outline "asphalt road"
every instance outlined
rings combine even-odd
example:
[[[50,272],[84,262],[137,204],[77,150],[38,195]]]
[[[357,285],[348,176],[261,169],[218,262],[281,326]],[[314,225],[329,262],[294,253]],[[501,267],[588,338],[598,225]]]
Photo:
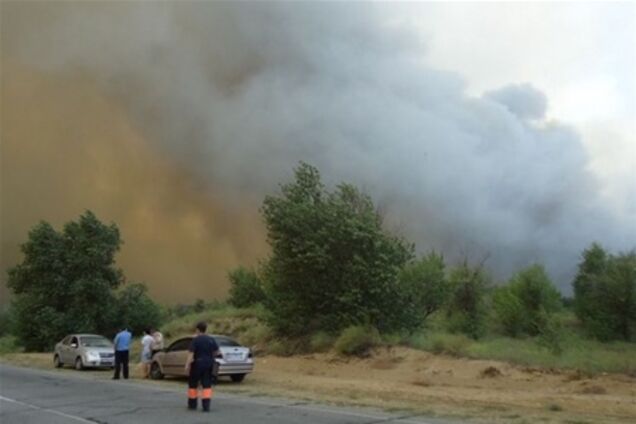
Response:
[[[183,424],[216,422],[250,424],[283,424],[292,423],[369,424],[384,423],[407,424],[450,424],[449,422],[407,414],[390,414],[368,409],[334,407],[303,402],[261,397],[253,397],[222,393],[222,385],[216,392],[212,402],[211,413],[186,410],[186,387],[180,388],[172,384],[147,384],[139,382],[105,380],[103,376],[96,377],[92,373],[50,371],[29,369],[0,364],[0,424],[61,423],[150,423],[154,424],[171,423]]]

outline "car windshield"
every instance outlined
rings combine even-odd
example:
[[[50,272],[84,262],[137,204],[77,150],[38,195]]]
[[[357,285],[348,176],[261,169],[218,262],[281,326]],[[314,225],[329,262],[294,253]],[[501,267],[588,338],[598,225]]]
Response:
[[[240,347],[241,345],[235,341],[227,337],[223,337],[215,336],[214,338],[217,343],[219,347]]]
[[[91,337],[81,337],[81,344],[82,346],[91,347],[111,347],[112,343],[107,339],[103,337],[93,336]]]

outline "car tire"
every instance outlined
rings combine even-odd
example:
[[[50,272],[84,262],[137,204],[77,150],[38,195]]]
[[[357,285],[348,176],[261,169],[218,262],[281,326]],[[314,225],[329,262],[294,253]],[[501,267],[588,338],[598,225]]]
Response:
[[[157,362],[153,362],[151,365],[150,371],[150,375],[151,379],[156,380],[160,380],[164,378],[164,374],[162,373],[161,368]]]
[[[231,374],[230,376],[232,381],[236,383],[239,383],[243,381],[245,377],[246,374]]]
[[[82,357],[78,357],[75,361],[75,369],[79,371],[83,370],[84,368],[83,362],[81,358]]]
[[[55,368],[62,368],[64,364],[61,361],[59,355],[55,354],[57,355],[54,355],[54,364]]]

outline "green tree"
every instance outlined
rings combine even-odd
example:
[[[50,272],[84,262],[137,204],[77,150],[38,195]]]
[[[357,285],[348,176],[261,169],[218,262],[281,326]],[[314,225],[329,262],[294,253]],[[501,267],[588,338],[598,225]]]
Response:
[[[115,293],[116,301],[112,311],[116,312],[116,316],[111,320],[116,324],[113,330],[125,325],[135,334],[141,334],[144,329],[149,328],[159,328],[162,321],[163,315],[161,308],[148,296],[146,286],[140,283],[131,283],[122,287]]]
[[[421,324],[434,312],[440,309],[447,301],[451,293],[451,288],[445,274],[445,266],[443,257],[435,252],[431,253],[419,259],[406,264],[399,274],[400,293],[404,296],[404,307],[409,309],[407,316],[416,321],[412,325]]]
[[[450,330],[454,332],[461,332],[475,339],[479,337],[483,334],[486,314],[485,294],[490,282],[488,277],[481,265],[472,267],[465,260],[462,264],[456,267],[451,271],[449,279],[451,290],[450,299],[447,308],[448,325]]]
[[[24,257],[22,262],[9,270],[8,287],[13,291],[14,333],[27,350],[42,350],[51,348],[53,344],[66,334],[73,332],[95,332],[108,334],[121,323],[122,316],[119,312],[115,292],[124,280],[122,271],[115,266],[115,255],[121,244],[120,233],[115,224],[105,225],[91,212],[87,211],[77,220],[65,224],[62,231],[58,232],[48,222],[41,222],[30,231],[28,241],[21,246]]]
[[[332,192],[326,190],[322,183],[317,169],[302,162],[295,172],[295,182],[282,185],[280,195],[266,197],[262,209],[272,254],[263,272],[267,294],[267,306],[271,313],[270,322],[279,332],[294,336],[317,330],[323,330],[334,333],[351,325],[371,325],[382,331],[397,329],[404,325],[397,275],[400,269],[413,255],[413,247],[399,238],[389,235],[383,230],[381,219],[370,198],[351,185],[341,184]]]
[[[586,330],[593,336],[601,340],[608,340],[619,339],[628,340],[632,338],[636,321],[636,252],[632,252],[615,256],[609,254],[599,245],[595,243],[583,252],[583,259],[579,265],[579,269],[573,283],[575,297],[574,302],[575,313]]]
[[[536,264],[522,270],[512,277],[507,286],[497,289],[493,295],[493,310],[498,321],[505,333],[513,337],[523,333],[533,336],[539,335],[547,327],[550,315],[561,308],[561,296],[541,265]]]
[[[240,266],[229,272],[228,276],[231,285],[229,303],[236,307],[247,307],[259,303],[265,303],[266,297],[261,280],[256,271]]]

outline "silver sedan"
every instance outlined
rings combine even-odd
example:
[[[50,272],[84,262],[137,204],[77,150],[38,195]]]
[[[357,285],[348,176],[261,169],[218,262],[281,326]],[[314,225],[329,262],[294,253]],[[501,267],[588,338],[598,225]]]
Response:
[[[101,368],[106,367],[110,368],[114,366],[114,345],[110,340],[101,335],[89,334],[72,334],[67,336],[55,346],[54,355],[54,365],[59,368],[65,365],[70,365],[79,370],[89,367],[96,368]]]

